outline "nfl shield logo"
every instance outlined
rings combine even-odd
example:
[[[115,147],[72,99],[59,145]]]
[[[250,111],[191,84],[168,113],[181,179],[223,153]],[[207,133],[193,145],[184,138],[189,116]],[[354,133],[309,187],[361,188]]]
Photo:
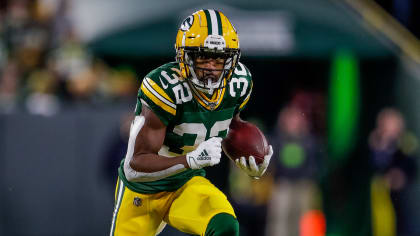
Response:
[[[137,205],[137,207],[142,205],[142,199],[138,197],[135,197],[133,203],[136,207]]]

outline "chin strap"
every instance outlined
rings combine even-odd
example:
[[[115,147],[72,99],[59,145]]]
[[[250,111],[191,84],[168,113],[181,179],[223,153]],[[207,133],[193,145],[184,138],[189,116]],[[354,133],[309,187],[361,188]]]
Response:
[[[219,98],[215,101],[209,101],[208,98],[206,98],[204,94],[199,91],[194,85],[191,80],[187,80],[187,82],[189,86],[193,92],[193,95],[195,98],[201,105],[207,109],[212,110],[213,110],[218,107],[218,106],[221,102],[223,97],[223,90],[225,85],[223,86],[219,86],[220,89],[216,89],[216,92],[220,94],[216,95]],[[223,78],[222,82],[225,81]]]
[[[212,86],[212,81],[213,80],[209,79],[208,80],[207,86],[209,87],[208,92],[209,95],[213,95],[214,91],[214,88]]]

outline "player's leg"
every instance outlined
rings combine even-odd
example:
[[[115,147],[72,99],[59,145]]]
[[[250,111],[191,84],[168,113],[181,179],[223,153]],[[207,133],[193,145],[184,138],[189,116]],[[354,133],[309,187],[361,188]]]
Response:
[[[239,225],[232,207],[224,194],[206,179],[202,177],[194,177],[185,184],[182,188],[175,192],[174,199],[170,208],[164,219],[168,223],[179,230],[190,234],[201,235],[210,235],[214,236],[219,235],[239,235]]]
[[[237,220],[233,215],[226,213],[219,213],[212,217],[210,221],[207,226],[205,233],[205,236],[238,236],[239,234],[239,224]]]
[[[124,186],[123,182],[119,181],[117,185],[117,191],[114,211],[112,219],[111,230],[110,235],[113,236],[154,236],[157,232],[158,228],[162,222],[164,213],[167,209],[164,204],[160,204],[164,207],[155,209],[151,209],[150,205],[158,205],[168,199],[170,196],[163,193],[153,194],[142,194],[134,192]]]

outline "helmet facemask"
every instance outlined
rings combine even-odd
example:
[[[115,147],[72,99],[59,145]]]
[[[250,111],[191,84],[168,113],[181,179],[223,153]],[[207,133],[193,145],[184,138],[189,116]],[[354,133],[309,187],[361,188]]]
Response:
[[[223,88],[224,84],[222,79],[231,77],[227,75],[230,75],[233,69],[233,61],[238,57],[237,53],[233,52],[219,52],[212,50],[207,50],[203,48],[194,49],[193,50],[185,49],[185,64],[188,68],[191,74],[188,79],[196,89],[205,93],[211,95],[218,89]],[[223,65],[222,69],[215,69],[203,68],[199,67],[196,62],[198,58],[204,60],[208,59],[223,60]],[[220,71],[218,78],[214,78],[214,71]],[[201,76],[197,73],[201,73],[198,71],[202,71]]]

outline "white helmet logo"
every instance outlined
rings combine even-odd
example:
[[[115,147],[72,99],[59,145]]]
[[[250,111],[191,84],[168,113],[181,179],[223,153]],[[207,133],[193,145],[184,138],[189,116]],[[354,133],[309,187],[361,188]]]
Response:
[[[191,27],[194,21],[194,16],[190,15],[192,16],[187,17],[183,22],[180,27],[180,30],[184,31],[188,31]]]

